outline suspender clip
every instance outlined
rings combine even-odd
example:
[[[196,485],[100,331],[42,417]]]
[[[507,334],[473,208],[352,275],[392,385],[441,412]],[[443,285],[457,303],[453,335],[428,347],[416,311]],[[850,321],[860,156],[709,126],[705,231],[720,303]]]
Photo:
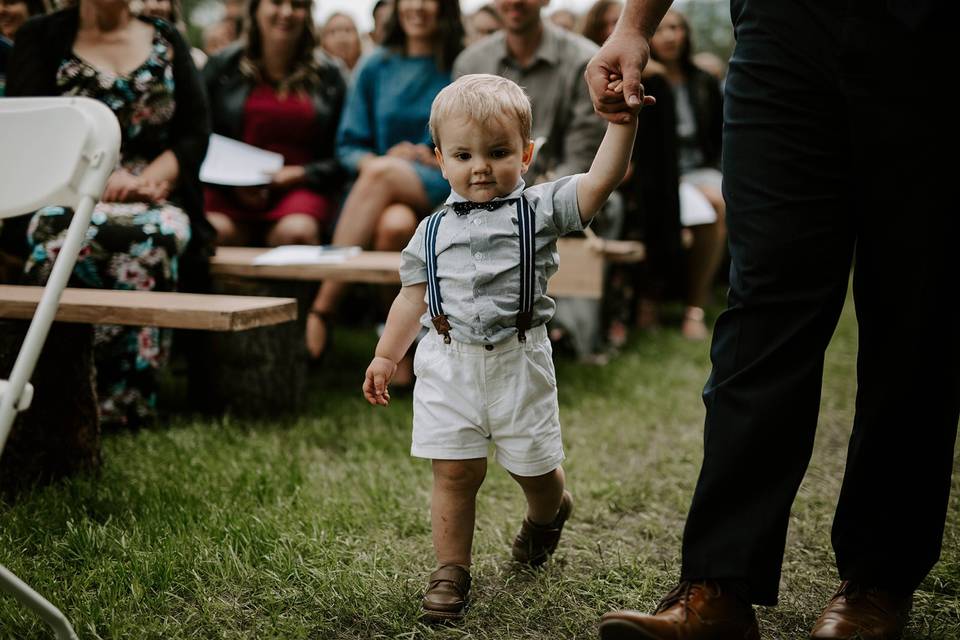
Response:
[[[526,340],[525,331],[530,328],[532,321],[532,311],[523,311],[518,313],[516,322],[516,326],[518,333],[518,340],[523,344]]]
[[[450,334],[451,327],[447,315],[442,313],[432,317],[432,322],[438,333],[443,335],[445,344],[450,344],[451,341]]]

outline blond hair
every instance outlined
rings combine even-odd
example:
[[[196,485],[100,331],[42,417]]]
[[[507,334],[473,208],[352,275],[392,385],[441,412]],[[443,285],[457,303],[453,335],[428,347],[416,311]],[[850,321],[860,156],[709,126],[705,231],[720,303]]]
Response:
[[[522,88],[511,80],[498,76],[487,74],[470,74],[461,77],[440,91],[432,103],[429,125],[431,136],[436,147],[440,147],[439,124],[453,115],[461,115],[476,123],[491,123],[500,121],[503,116],[515,122],[525,145],[531,138],[532,122],[532,112],[530,100]]]

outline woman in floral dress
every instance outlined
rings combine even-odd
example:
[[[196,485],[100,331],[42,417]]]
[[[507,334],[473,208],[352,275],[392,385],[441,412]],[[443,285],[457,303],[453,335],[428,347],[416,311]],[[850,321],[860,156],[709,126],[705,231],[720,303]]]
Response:
[[[164,21],[133,16],[124,0],[81,0],[79,5],[25,25],[15,46],[8,77],[8,95],[55,95],[84,96],[103,101],[117,116],[122,134],[120,161],[110,178],[95,212],[73,274],[72,286],[133,290],[176,291],[186,268],[195,267],[208,252],[212,231],[203,218],[198,175],[209,133],[207,110],[198,76],[185,43],[175,29]],[[95,326],[94,344],[101,417],[103,424],[137,426],[154,418],[157,372],[164,364],[170,337],[156,327]],[[26,228],[26,281],[40,284],[47,279],[72,217],[72,210],[48,206],[32,215]]]

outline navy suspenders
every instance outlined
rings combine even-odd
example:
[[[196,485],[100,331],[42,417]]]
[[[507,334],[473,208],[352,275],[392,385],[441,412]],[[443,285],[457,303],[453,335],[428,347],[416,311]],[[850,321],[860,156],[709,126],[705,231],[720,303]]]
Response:
[[[450,326],[447,316],[443,313],[437,270],[436,241],[438,228],[446,210],[442,209],[429,217],[427,224],[424,249],[427,272],[428,306],[432,321],[439,334],[443,335],[445,343],[450,344]]]
[[[520,261],[520,281],[519,308],[516,321],[519,342],[525,342],[525,332],[531,327],[535,287],[535,240],[533,216],[526,198],[521,196],[516,203],[518,214]],[[437,269],[436,239],[440,223],[446,212],[446,207],[430,216],[427,222],[424,251],[427,273],[428,309],[435,328],[444,338],[445,343],[450,343],[450,325],[447,317],[443,311]]]
[[[517,202],[519,234],[520,264],[520,288],[519,309],[516,321],[519,342],[525,342],[525,331],[531,327],[535,285],[535,253],[533,216],[526,198],[521,196]]]

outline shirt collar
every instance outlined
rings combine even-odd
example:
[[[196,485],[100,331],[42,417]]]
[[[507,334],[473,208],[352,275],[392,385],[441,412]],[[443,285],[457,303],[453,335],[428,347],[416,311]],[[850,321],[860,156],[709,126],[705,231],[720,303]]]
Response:
[[[521,178],[517,185],[511,193],[505,196],[493,198],[492,201],[502,200],[506,200],[519,197],[522,193],[525,187],[525,181]],[[469,200],[452,189],[450,195],[445,202],[445,205],[449,205],[455,202],[464,202]]]
[[[542,60],[552,66],[556,66],[559,62],[558,36],[556,34],[556,28],[548,20],[542,19],[541,22],[543,31],[541,41],[531,60],[530,64],[527,68],[533,67],[538,61]],[[504,48],[501,61],[516,65],[516,63],[510,53],[507,45],[505,31],[503,36]]]

